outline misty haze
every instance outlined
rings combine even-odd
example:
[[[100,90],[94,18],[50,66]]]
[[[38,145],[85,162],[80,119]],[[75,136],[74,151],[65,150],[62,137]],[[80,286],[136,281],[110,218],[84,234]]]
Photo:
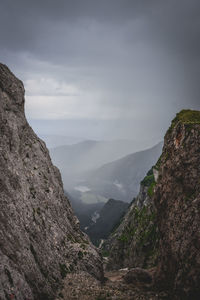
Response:
[[[0,299],[41,300],[79,299],[83,300],[184,299],[200,299],[199,281],[200,275],[199,238],[200,213],[199,209],[200,121],[200,4],[198,0],[170,0],[166,1],[152,0],[76,0],[43,0],[2,0],[0,4],[0,144]]]

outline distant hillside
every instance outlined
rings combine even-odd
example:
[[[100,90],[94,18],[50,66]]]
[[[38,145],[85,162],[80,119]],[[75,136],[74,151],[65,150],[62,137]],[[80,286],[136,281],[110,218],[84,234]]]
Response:
[[[98,245],[101,239],[106,239],[113,229],[114,227],[118,225],[120,220],[127,210],[129,206],[129,204],[122,201],[118,200],[109,199],[106,203],[102,202],[87,204],[78,199],[73,197],[65,191],[65,195],[67,196],[71,203],[73,209],[80,222],[80,226],[81,230],[82,230],[88,234],[92,242],[96,245]]]
[[[75,214],[78,218],[80,222],[80,226],[81,230],[85,231],[86,229],[84,228],[87,228],[91,226],[94,222],[93,221],[93,216],[99,213],[103,206],[104,206],[104,202],[90,203],[92,204],[85,203],[78,198],[80,197],[74,197],[65,191],[65,194],[68,198],[69,199],[72,206],[73,210]]]
[[[106,203],[102,202],[88,204],[83,202],[79,199],[74,197],[65,191],[65,195],[67,196],[70,201],[75,214],[78,218],[80,222],[80,226],[81,230],[82,230],[88,234],[92,242],[96,245],[98,245],[101,239],[106,239],[113,229],[115,227],[118,225],[120,220],[127,210],[129,206],[129,204],[122,201],[118,200],[109,199]]]
[[[89,236],[91,240],[94,244],[98,245],[101,239],[106,239],[111,232],[114,227],[119,223],[120,218],[124,215],[128,208],[129,204],[122,201],[111,199],[109,199],[105,205],[103,207],[99,213],[98,216],[97,220],[87,229],[85,231]]]
[[[100,167],[104,164],[120,158],[126,155],[134,152],[138,150],[135,145],[134,141],[127,140],[105,141],[99,141],[87,140],[89,141],[84,141],[77,144],[57,147],[50,150],[51,157],[54,163],[61,171],[64,184],[65,188],[68,189],[72,186],[78,181],[85,178],[85,172],[89,170],[93,170]]]
[[[107,198],[117,198],[129,202],[138,194],[140,182],[144,177],[146,173],[155,163],[161,154],[162,148],[163,143],[161,142],[153,147],[149,149],[135,153],[131,154],[120,159],[104,165],[96,170],[89,173],[87,179],[84,184],[91,189],[95,193]]]
[[[65,145],[70,145],[78,143],[84,140],[81,138],[68,136],[54,135],[39,134],[40,138],[44,140],[48,149],[57,147]]]

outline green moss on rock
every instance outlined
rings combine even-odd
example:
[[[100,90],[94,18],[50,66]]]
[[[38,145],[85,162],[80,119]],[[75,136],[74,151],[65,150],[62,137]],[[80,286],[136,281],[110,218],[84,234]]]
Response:
[[[141,182],[142,187],[143,186],[147,186],[147,187],[151,186],[152,183],[155,183],[155,181],[153,173],[153,166],[148,172],[147,174]]]
[[[149,197],[152,197],[154,193],[154,188],[156,184],[155,180],[154,183],[153,181],[149,187],[147,192]]]
[[[176,124],[180,123],[185,124],[200,124],[200,111],[192,110],[183,110],[178,113],[177,113],[175,118],[172,120],[171,125],[169,128],[167,132],[167,134],[171,133],[171,132],[176,125]]]
[[[200,111],[190,110],[183,110],[178,113],[177,113],[175,118],[173,119],[172,124],[179,122],[179,121],[183,123],[190,124],[200,124]]]
[[[138,253],[143,253],[144,258],[144,262],[143,267],[149,267],[149,261],[152,267],[157,259],[157,248],[159,238],[157,228],[155,221],[156,217],[156,213],[150,205],[146,206],[143,206],[141,209],[136,206],[132,208],[132,216],[133,220],[132,223],[126,226],[121,234],[118,239],[126,249],[131,245],[132,241],[135,241],[135,246],[133,246],[137,248]]]

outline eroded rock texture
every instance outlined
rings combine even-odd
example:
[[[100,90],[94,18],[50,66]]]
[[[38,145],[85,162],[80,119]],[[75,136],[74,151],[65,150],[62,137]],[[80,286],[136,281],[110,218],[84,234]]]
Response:
[[[110,250],[110,255],[108,263],[108,269],[115,269],[123,267],[137,267],[148,268],[154,265],[156,266],[155,274],[153,283],[156,288],[169,292],[169,299],[200,299],[200,111],[184,110],[177,114],[165,136],[164,147],[161,157],[153,168],[153,174],[151,172],[144,178],[139,195],[131,206],[122,222],[116,231],[108,240],[106,250]]]
[[[158,214],[158,225],[160,233],[160,245],[159,247],[160,257],[156,279],[159,287],[166,288],[171,291],[171,297],[182,299],[200,299],[200,203],[200,111],[181,111],[174,120],[165,137],[164,149],[161,157],[158,163],[159,170],[158,174],[159,178],[155,189],[154,202],[156,206]]]
[[[144,178],[150,178],[152,179],[145,184],[141,184],[140,192],[138,196],[134,201],[116,231],[112,233],[107,241],[103,245],[104,249],[109,255],[107,266],[108,270],[124,268],[132,268],[139,267],[146,268],[155,266],[157,260],[158,238],[158,230],[155,222],[156,216],[155,209],[152,202],[151,195],[151,184],[155,183],[153,174]]]
[[[70,203],[64,194],[60,173],[57,168],[53,166],[44,142],[39,139],[28,124],[24,115],[24,85],[9,70],[5,65],[0,64],[0,299],[16,299],[20,300],[29,299],[53,299],[57,290],[61,285],[62,280],[68,273],[78,270],[86,271],[100,280],[103,276],[101,260],[96,250],[90,243],[85,235],[80,231],[78,222],[72,211]]]

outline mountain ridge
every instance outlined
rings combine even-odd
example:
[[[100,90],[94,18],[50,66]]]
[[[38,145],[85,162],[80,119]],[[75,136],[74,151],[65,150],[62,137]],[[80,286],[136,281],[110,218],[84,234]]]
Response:
[[[139,191],[139,186],[140,182],[147,172],[155,163],[161,154],[163,143],[161,142],[156,145],[150,148],[134,153],[128,155],[118,160],[109,163],[104,165],[96,170],[89,172],[86,178],[85,184],[92,189],[96,190],[96,192],[105,197],[109,198],[113,197],[114,199],[118,198],[126,202],[130,202],[134,197],[136,197]],[[113,191],[111,195],[111,191]]]

